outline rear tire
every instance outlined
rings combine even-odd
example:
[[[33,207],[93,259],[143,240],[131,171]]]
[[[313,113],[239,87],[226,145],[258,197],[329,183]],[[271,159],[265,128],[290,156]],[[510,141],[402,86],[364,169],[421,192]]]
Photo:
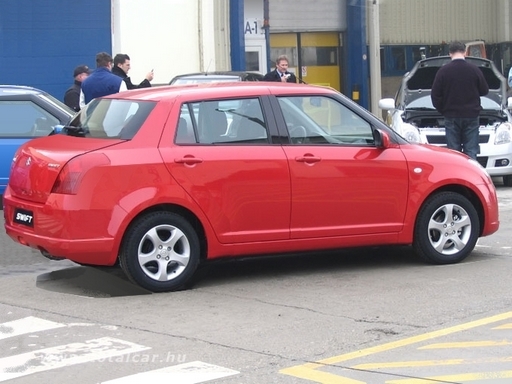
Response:
[[[442,192],[431,197],[424,203],[417,217],[413,245],[415,251],[424,261],[435,264],[450,264],[462,261],[471,253],[475,246],[480,232],[478,215],[476,209],[468,199],[458,193],[448,192]]]
[[[200,258],[200,246],[198,235],[188,221],[181,216],[171,212],[161,211],[147,214],[136,220],[128,229],[123,240],[119,257],[121,267],[129,279],[136,284],[153,292],[175,291],[184,288],[193,276],[198,266]]]

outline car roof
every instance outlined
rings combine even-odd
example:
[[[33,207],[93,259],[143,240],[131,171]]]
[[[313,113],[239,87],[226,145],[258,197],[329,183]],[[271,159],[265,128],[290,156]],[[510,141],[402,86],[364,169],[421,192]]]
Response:
[[[339,94],[333,88],[317,85],[270,82],[218,82],[191,84],[162,86],[147,88],[135,89],[104,97],[111,98],[155,101],[166,100],[172,100],[180,96],[193,100],[221,98],[246,97],[256,97],[260,95],[278,94],[283,95],[314,94]]]
[[[11,95],[30,94],[34,94],[47,93],[37,88],[36,88],[28,86],[16,85],[0,85],[0,96],[3,95]]]
[[[232,79],[236,81],[244,80],[248,77],[253,78],[257,80],[262,80],[264,76],[260,72],[244,71],[213,71],[211,72],[202,72],[190,73],[178,75],[173,78],[169,84],[172,84],[176,81],[181,79],[202,80],[208,78],[212,80],[221,80]]]
[[[438,56],[423,59],[418,61],[409,72],[404,75],[401,85],[400,103],[403,104],[407,100],[408,103],[419,98],[429,96],[435,76],[440,68],[451,61],[450,56]],[[506,102],[506,79],[499,71],[492,61],[487,59],[469,56],[466,56],[466,61],[472,63],[480,68],[489,86],[489,93],[486,97],[490,98],[500,105]]]

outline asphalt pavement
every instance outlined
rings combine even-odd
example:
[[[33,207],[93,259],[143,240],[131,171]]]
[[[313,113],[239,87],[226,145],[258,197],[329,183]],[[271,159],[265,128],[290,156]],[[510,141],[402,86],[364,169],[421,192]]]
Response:
[[[463,383],[509,383],[512,379],[510,360],[512,353],[512,303],[511,286],[512,190],[496,181],[499,199],[501,227],[496,234],[479,240],[474,252],[462,263],[445,266],[426,265],[416,258],[409,247],[383,247],[280,258],[247,259],[213,264],[206,268],[191,289],[178,292],[153,294],[131,284],[118,269],[82,267],[71,262],[45,260],[38,252],[14,243],[2,231],[0,238],[0,382],[31,384],[49,382],[60,384],[72,382],[121,384],[146,382],[251,384],[272,383],[398,383],[402,384]]]

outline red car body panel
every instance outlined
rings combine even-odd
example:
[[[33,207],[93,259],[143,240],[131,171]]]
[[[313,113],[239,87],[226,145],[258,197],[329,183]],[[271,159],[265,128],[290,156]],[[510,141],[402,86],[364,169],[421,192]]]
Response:
[[[182,102],[208,98],[251,97],[279,94],[336,94],[331,90],[298,85],[272,85],[268,83],[238,84],[213,84],[192,86],[130,91],[106,97],[158,101],[156,106],[136,136],[129,141],[74,138],[68,136],[39,138],[21,147],[4,198],[5,230],[13,240],[56,256],[86,264],[113,265],[116,261],[125,231],[137,216],[156,207],[174,206],[196,217],[204,232],[207,258],[230,256],[282,253],[359,246],[395,244],[412,244],[415,220],[422,203],[435,191],[455,185],[468,191],[483,202],[484,224],[481,230],[482,237],[495,232],[499,225],[496,192],[489,178],[465,157],[440,148],[415,145],[391,145],[385,149],[374,147],[305,146],[277,145],[253,146],[177,145],[173,144]],[[109,163],[91,169],[83,175],[76,194],[53,193],[52,188],[62,167],[81,153],[84,161],[95,156],[105,157]],[[15,208],[34,212],[33,227],[13,222]],[[29,158],[37,163],[24,168]]]

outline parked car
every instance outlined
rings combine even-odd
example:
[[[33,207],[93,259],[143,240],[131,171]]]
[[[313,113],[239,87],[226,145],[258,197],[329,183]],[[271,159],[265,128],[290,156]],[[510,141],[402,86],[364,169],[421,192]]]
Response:
[[[19,146],[27,141],[36,137],[48,135],[56,124],[67,124],[75,112],[61,102],[42,90],[24,86],[6,85],[0,85],[0,195],[3,194],[8,182],[10,169],[14,155]]]
[[[174,77],[169,84],[172,85],[193,84],[207,82],[221,82],[244,81],[263,81],[263,74],[257,72],[243,71],[213,71],[215,72],[192,73],[179,75]]]
[[[151,291],[170,291],[185,287],[201,262],[226,257],[293,253],[351,247],[399,244],[412,245],[417,254],[427,262],[441,264],[460,262],[471,253],[479,237],[493,234],[499,226],[496,190],[489,176],[477,162],[460,153],[436,147],[410,144],[373,115],[333,89],[313,85],[239,82],[150,88],[130,91],[93,100],[59,134],[33,140],[17,151],[4,202],[5,230],[14,241],[40,250],[51,259],[69,259],[81,264],[113,266],[118,263],[132,281]]]
[[[443,116],[436,111],[431,100],[431,89],[436,73],[440,67],[450,61],[450,56],[428,58],[418,61],[410,72],[404,76],[395,98],[386,98],[379,101],[379,107],[388,111],[387,120],[391,127],[410,142],[431,144],[446,147],[445,129]],[[503,181],[506,186],[512,186],[512,116],[509,110],[512,106],[512,100],[508,102],[506,93],[507,89],[506,80],[492,62],[486,59],[466,56],[466,60],[478,66],[484,74],[490,89],[488,95],[481,97],[482,110],[480,116],[480,152],[476,159],[484,167],[491,176],[503,176]]]

